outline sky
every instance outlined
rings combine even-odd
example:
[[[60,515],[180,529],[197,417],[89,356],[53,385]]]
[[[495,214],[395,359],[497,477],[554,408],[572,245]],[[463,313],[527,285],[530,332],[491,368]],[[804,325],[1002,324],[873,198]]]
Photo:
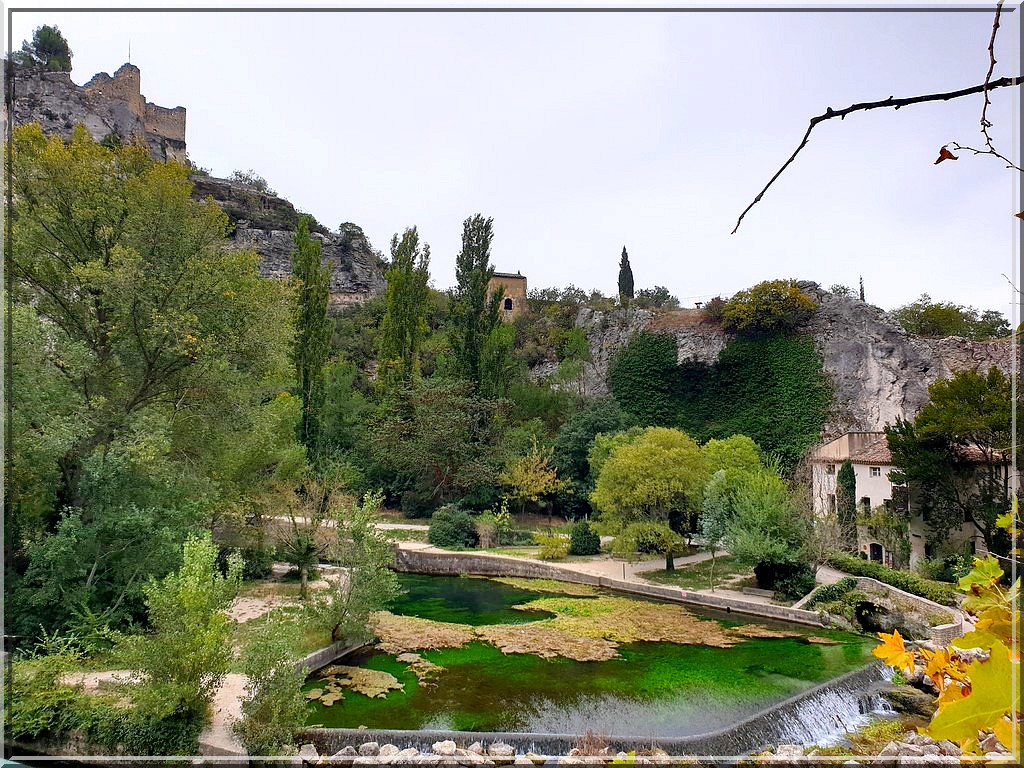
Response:
[[[281,195],[331,228],[354,221],[386,256],[392,235],[414,224],[431,247],[431,281],[440,290],[452,285],[463,220],[478,212],[494,218],[492,261],[500,272],[522,271],[532,288],[573,285],[614,295],[621,249],[627,247],[637,288],[665,285],[686,307],[778,276],[853,286],[863,277],[867,301],[889,310],[921,296],[1010,313],[1019,251],[1020,176],[995,158],[970,156],[936,165],[939,147],[952,140],[979,147],[982,96],[861,113],[819,124],[800,156],[730,235],[740,213],[797,146],[811,116],[859,102],[961,89],[985,81],[993,5],[952,12],[917,5],[915,12],[872,9],[823,12],[805,4],[795,11],[673,10],[654,12],[274,12],[19,12],[14,2],[10,26],[15,48],[41,24],[59,25],[74,53],[72,79],[80,84],[129,60],[142,69],[142,92],[151,103],[187,107],[187,143],[190,160],[218,176],[253,168]],[[1019,164],[1020,88],[994,90],[988,115],[997,147]],[[1020,7],[1007,4],[997,39],[995,77],[1020,74]]]

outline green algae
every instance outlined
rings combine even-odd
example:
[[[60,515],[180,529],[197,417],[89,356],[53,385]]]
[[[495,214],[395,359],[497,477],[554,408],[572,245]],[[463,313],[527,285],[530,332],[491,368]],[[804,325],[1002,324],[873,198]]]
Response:
[[[545,659],[531,654],[507,653],[487,643],[474,641],[460,647],[423,651],[421,657],[445,670],[428,684],[421,683],[411,665],[376,650],[345,662],[392,674],[404,687],[374,700],[353,691],[329,708],[310,702],[310,726],[416,729],[435,728],[480,731],[594,732],[612,734],[681,736],[712,730],[870,662],[871,639],[825,629],[766,622],[756,623],[797,636],[745,638],[734,634],[730,648],[665,642],[621,642],[617,657],[604,661],[576,661],[560,657]],[[513,623],[507,619],[574,614],[592,620],[610,616],[609,606],[623,607],[619,599],[583,601],[576,598],[537,598],[537,593],[486,580],[444,577],[415,577],[416,589],[393,608],[395,614],[417,615],[478,626]],[[734,615],[693,610],[694,618],[722,631],[745,624]],[[545,613],[521,609],[531,600],[551,610]],[[808,641],[809,637],[825,637],[836,644],[822,645]],[[323,685],[312,678],[304,690]],[[550,625],[555,619],[539,621],[538,626]],[[413,580],[403,575],[406,586]]]

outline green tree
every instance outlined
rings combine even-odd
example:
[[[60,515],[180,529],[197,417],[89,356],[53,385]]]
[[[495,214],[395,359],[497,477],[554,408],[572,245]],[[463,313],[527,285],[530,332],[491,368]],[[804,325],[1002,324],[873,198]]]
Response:
[[[303,406],[299,437],[314,460],[318,460],[322,451],[322,413],[325,389],[324,370],[330,351],[332,325],[327,315],[330,281],[331,264],[321,265],[321,242],[309,235],[309,217],[301,216],[294,239],[296,248],[292,255],[292,272],[297,285],[297,300],[295,312],[295,326],[296,332],[293,358]]]
[[[963,522],[970,522],[983,538],[988,549],[998,554],[1008,554],[1010,540],[996,524],[997,519],[1010,509],[1009,470],[1013,448],[1010,379],[994,366],[986,373],[959,371],[951,379],[937,381],[929,388],[930,400],[918,413],[913,422],[898,419],[895,425],[886,427],[887,440],[895,468],[890,477],[894,483],[909,485],[911,511],[921,513],[929,526],[932,542],[939,545],[947,539],[950,530],[959,529]]]
[[[294,734],[304,726],[307,715],[305,699],[301,688],[310,670],[297,668],[288,643],[269,623],[261,628],[251,645],[247,647],[243,657],[243,671],[246,677],[245,692],[241,699],[241,718],[231,726],[250,755],[283,755],[295,752]]]
[[[394,387],[396,383],[409,383],[420,371],[419,348],[429,329],[425,320],[429,296],[429,247],[425,242],[421,250],[416,227],[405,229],[401,239],[395,234],[391,243],[391,264],[386,273],[387,287],[385,295],[386,307],[380,330],[379,343],[379,380],[386,386]]]
[[[318,592],[309,609],[312,623],[328,631],[333,641],[370,639],[374,635],[369,623],[369,615],[375,611],[386,610],[401,593],[397,577],[391,568],[394,564],[394,551],[390,543],[375,526],[375,517],[380,508],[383,497],[378,494],[367,494],[362,504],[353,504],[344,511],[333,529],[330,557],[345,569],[346,578],[331,580],[327,589]]]
[[[918,300],[894,310],[893,314],[897,320],[907,333],[928,337],[958,336],[974,340],[983,340],[993,338],[1001,338],[1009,335],[1010,327],[1006,318],[999,311],[989,310],[980,313],[977,309],[948,302],[936,302],[927,294],[922,294]]]
[[[69,605],[82,602],[97,613],[116,605],[124,618],[142,613],[142,583],[167,573],[188,533],[210,523],[220,511],[263,492],[278,470],[304,461],[292,438],[280,438],[276,428],[291,416],[273,398],[287,380],[287,352],[291,339],[286,286],[259,278],[257,254],[226,249],[227,216],[213,203],[192,200],[187,168],[175,163],[158,163],[141,147],[102,148],[80,127],[67,143],[30,124],[14,130],[10,159],[12,203],[17,222],[10,239],[13,310],[12,381],[20,384],[12,404],[12,473],[5,488],[16,538],[7,538],[10,620],[22,628],[55,627],[68,618]]]
[[[591,362],[592,358],[589,341],[585,332],[582,328],[572,328],[566,335],[561,346],[560,361],[556,376],[559,383],[581,397],[586,396],[586,363]]]
[[[487,292],[489,282],[495,273],[490,261],[490,249],[493,238],[493,219],[477,214],[464,220],[462,238],[462,247],[456,259],[456,274],[457,284],[451,305],[452,324],[451,339],[457,362],[463,374],[479,387],[481,380],[481,361],[484,345],[492,329],[500,323],[500,308],[504,291],[496,290],[488,300]]]
[[[628,305],[634,294],[634,279],[626,247],[624,246],[621,255],[618,276],[618,291],[620,303],[624,306]]]
[[[535,438],[530,452],[513,460],[499,478],[508,489],[507,498],[511,501],[518,501],[522,512],[526,503],[539,504],[543,498],[558,492],[562,485],[557,475],[557,470],[551,466],[551,450],[546,451],[539,448]]]
[[[731,469],[740,470],[748,472],[755,472],[762,468],[761,454],[757,444],[750,438],[745,435],[733,435],[723,439],[710,439],[702,448],[702,453],[708,464],[709,471],[713,473],[720,470]]]
[[[504,440],[508,422],[506,401],[479,398],[469,382],[422,380],[400,393],[394,400],[382,403],[369,428],[369,451],[379,474],[378,479],[398,495],[408,494],[409,502],[403,501],[403,509],[419,513],[467,496],[475,496],[489,503],[498,483],[498,475],[508,456]]]
[[[676,532],[683,530],[684,520],[689,523],[688,530],[693,530],[708,475],[707,463],[695,441],[681,431],[651,426],[631,441],[614,449],[600,468],[591,501],[602,514],[602,519],[620,529],[633,522],[658,522],[668,524]],[[666,550],[666,569],[673,569],[672,548]]]
[[[507,396],[512,385],[520,373],[520,364],[514,355],[516,334],[514,326],[499,323],[490,329],[485,338],[480,352],[479,367],[479,391],[483,397],[492,399],[503,398]]]
[[[722,325],[725,329],[743,333],[756,334],[790,329],[807,317],[817,308],[817,304],[812,298],[799,288],[795,280],[772,280],[762,282],[749,289],[738,292],[723,307]]]
[[[664,286],[655,286],[654,288],[642,289],[636,292],[635,299],[632,303],[638,308],[673,309],[678,309],[680,305],[679,299],[675,296]]]
[[[840,467],[836,477],[836,512],[841,533],[844,538],[847,550],[856,547],[857,536],[856,527],[857,523],[856,516],[857,510],[856,477],[853,465],[850,461],[845,461]]]
[[[21,50],[14,53],[13,58],[18,64],[43,66],[48,71],[71,72],[73,54],[64,36],[56,26],[43,25],[35,29],[31,42],[23,41]]]
[[[725,539],[727,547],[739,562],[753,567],[760,586],[771,589],[775,587],[777,582],[793,573],[806,563],[806,555],[803,548],[809,534],[807,518],[801,514],[785,483],[775,472],[765,471],[754,474],[746,474],[736,490],[733,500],[734,513],[728,525]]]
[[[169,712],[177,711],[174,702],[189,710],[203,713],[226,674],[231,660],[230,623],[225,611],[237,592],[241,570],[241,558],[231,557],[227,576],[222,576],[217,567],[217,548],[207,533],[202,536],[189,538],[184,545],[182,567],[159,582],[151,582],[145,589],[149,623],[153,631],[147,635],[135,635],[125,638],[118,650],[138,681],[146,684],[149,693],[163,699]]]

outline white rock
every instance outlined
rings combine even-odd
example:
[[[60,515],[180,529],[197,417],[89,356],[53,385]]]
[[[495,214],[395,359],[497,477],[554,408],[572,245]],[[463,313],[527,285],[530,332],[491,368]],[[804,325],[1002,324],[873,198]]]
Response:
[[[783,757],[803,757],[804,753],[804,748],[802,745],[786,744],[779,744],[775,751],[776,756]]]
[[[879,756],[896,756],[900,754],[900,746],[897,742],[891,741],[879,752]]]
[[[435,742],[432,746],[432,750],[434,754],[445,756],[455,756],[457,748],[455,742],[450,740],[444,740],[446,741]]]
[[[483,754],[483,748],[480,742],[478,741],[470,745],[467,749],[468,751],[473,753],[479,755]]]
[[[498,741],[489,745],[487,749],[487,754],[492,756],[507,757],[515,756],[515,749],[511,746]]]
[[[358,753],[356,749],[350,745],[343,748],[334,754],[333,757],[337,757],[356,756]]]
[[[403,749],[396,754],[396,757],[402,758],[406,758],[416,756],[420,754],[419,750],[415,748],[407,748]]]
[[[390,744],[386,744],[381,746],[380,747],[378,753],[381,756],[390,756],[397,755],[401,751],[396,745]]]
[[[318,761],[320,756],[318,751],[313,743],[308,743],[301,745],[298,755],[305,762]]]
[[[359,755],[364,756],[375,756],[379,754],[379,742],[367,742],[360,745],[358,749]]]

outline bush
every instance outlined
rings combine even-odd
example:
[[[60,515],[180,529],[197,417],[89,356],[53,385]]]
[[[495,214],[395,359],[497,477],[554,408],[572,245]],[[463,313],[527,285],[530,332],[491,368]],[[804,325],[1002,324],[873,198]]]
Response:
[[[612,550],[616,555],[625,556],[636,554],[653,554],[664,555],[666,548],[666,533],[670,531],[667,525],[650,522],[638,522],[626,526],[616,537],[612,545]],[[673,542],[673,554],[682,554],[685,550],[685,544],[682,539],[672,532],[677,541]]]
[[[477,536],[473,519],[466,511],[459,508],[455,505],[448,504],[435,511],[431,519],[428,535],[428,542],[435,546],[452,549],[466,548],[475,546],[477,542]]]
[[[817,303],[799,288],[795,280],[772,280],[760,283],[733,296],[722,308],[722,326],[727,330],[752,333],[762,333],[789,329],[808,316],[817,308]]]
[[[702,314],[705,319],[711,322],[721,323],[723,317],[723,313],[726,302],[721,296],[715,296],[706,303],[702,309]]]
[[[841,579],[834,584],[818,587],[814,594],[804,607],[810,610],[813,606],[838,600],[856,588],[857,584],[856,578],[847,576]]]
[[[232,553],[237,551],[241,558],[242,562],[241,578],[245,581],[257,580],[267,577],[271,572],[277,554],[274,547],[248,547],[235,550],[234,548],[221,546],[219,550],[217,560],[218,571],[226,575],[229,567],[229,559]]]
[[[595,555],[600,553],[600,537],[591,527],[587,521],[583,520],[576,523],[573,527],[571,532],[568,553],[572,555]]]
[[[569,541],[561,536],[540,534],[535,534],[535,540],[541,547],[539,555],[540,559],[545,560],[559,560],[565,558],[569,551]]]
[[[842,554],[834,554],[829,559],[829,565],[854,575],[872,578],[902,590],[944,605],[956,606],[956,589],[952,584],[930,581],[907,571],[894,570],[876,562]]]
[[[251,755],[281,755],[294,753],[294,733],[303,726],[306,714],[304,697],[301,690],[306,670],[297,670],[287,642],[273,631],[268,625],[256,642],[247,649],[244,659],[244,670],[248,680],[241,704],[242,718],[233,724],[233,730]]]
[[[813,569],[809,566],[801,564],[776,580],[775,591],[784,598],[795,600],[801,598],[815,588],[815,577]]]
[[[500,545],[500,539],[496,516],[490,511],[484,512],[477,516],[474,524],[474,528],[480,548],[490,548]]]
[[[417,490],[408,490],[402,493],[400,500],[400,507],[403,514],[406,518],[414,519],[430,517],[434,502],[432,494]]]

